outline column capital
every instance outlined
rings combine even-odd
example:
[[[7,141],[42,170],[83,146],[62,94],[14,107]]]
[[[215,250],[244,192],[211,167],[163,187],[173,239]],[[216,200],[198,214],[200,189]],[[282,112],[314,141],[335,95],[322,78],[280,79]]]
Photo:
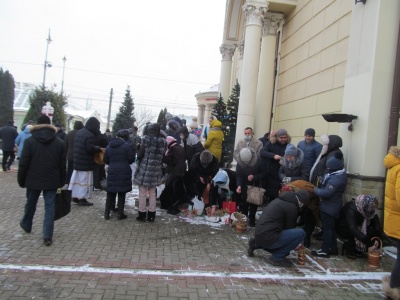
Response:
[[[269,4],[270,3],[264,0],[248,0],[242,7],[245,17],[245,25],[255,25],[262,26],[262,19],[268,10]]]
[[[239,59],[243,59],[244,52],[245,42],[243,39],[239,44],[238,46],[239,54]]]
[[[262,25],[263,32],[263,36],[268,35],[276,35],[278,30],[282,23],[284,23],[283,14],[275,13],[271,13],[267,12],[263,20],[263,27]]]
[[[236,46],[234,45],[230,45],[222,44],[219,49],[220,49],[220,53],[222,54],[222,60],[226,60],[231,61],[235,51]]]

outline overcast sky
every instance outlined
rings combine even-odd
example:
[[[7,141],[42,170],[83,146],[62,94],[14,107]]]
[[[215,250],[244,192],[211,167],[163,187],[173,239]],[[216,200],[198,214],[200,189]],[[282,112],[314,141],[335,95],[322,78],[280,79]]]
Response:
[[[225,14],[225,0],[154,0],[150,1],[128,0],[105,1],[99,0],[0,0],[0,67],[12,74],[16,82],[26,82],[39,85],[43,83],[44,65],[49,28],[52,41],[48,46],[47,61],[52,62],[52,67],[46,70],[46,87],[52,87],[57,92],[61,90],[63,67],[62,57],[66,57],[64,81],[64,91],[71,101],[78,102],[84,108],[90,98],[93,107],[107,113],[110,90],[114,89],[114,100],[113,107],[116,111],[123,99],[126,88],[130,86],[136,107],[145,105],[158,113],[164,106],[174,114],[184,113],[197,116],[197,107],[194,95],[200,91],[206,90],[213,85],[219,83],[221,56],[219,49],[222,42],[223,25]]]

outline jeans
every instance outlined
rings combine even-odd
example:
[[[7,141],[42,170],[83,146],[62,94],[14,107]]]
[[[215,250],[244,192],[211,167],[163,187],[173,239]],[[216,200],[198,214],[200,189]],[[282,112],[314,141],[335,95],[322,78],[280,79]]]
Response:
[[[44,215],[43,228],[43,239],[52,239],[54,228],[55,202],[57,190],[43,190],[44,206],[45,211]],[[21,221],[21,226],[26,230],[30,231],[32,228],[33,220],[35,213],[38,200],[42,190],[26,189],[27,202],[26,202],[24,211],[24,215]]]
[[[323,242],[321,248],[322,252],[330,254],[329,253],[332,251],[336,251],[337,249],[337,238],[335,226],[336,218],[322,211],[320,211],[321,222],[322,226],[323,236]]]
[[[267,248],[263,249],[272,253],[272,259],[277,260],[281,260],[285,259],[285,257],[289,255],[291,251],[297,247],[304,239],[305,235],[305,231],[300,228],[294,228],[288,229],[282,231],[277,241]],[[257,235],[256,237],[256,245],[257,243]]]
[[[147,192],[149,195],[149,204],[148,211],[152,212],[156,211],[156,187],[150,187],[139,185],[139,211],[142,212],[146,212],[147,210],[146,204],[147,200]]]

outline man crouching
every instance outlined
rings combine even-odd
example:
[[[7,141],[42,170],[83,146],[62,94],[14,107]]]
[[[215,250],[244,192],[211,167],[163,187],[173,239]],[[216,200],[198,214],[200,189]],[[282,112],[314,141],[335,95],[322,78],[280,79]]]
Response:
[[[285,258],[304,240],[305,234],[303,228],[296,228],[296,221],[301,207],[308,204],[310,200],[307,190],[300,190],[296,192],[281,192],[279,196],[263,209],[263,212],[255,228],[255,237],[249,240],[248,256],[253,257],[255,249],[263,249],[271,253],[270,263],[275,266],[291,267],[292,263]]]

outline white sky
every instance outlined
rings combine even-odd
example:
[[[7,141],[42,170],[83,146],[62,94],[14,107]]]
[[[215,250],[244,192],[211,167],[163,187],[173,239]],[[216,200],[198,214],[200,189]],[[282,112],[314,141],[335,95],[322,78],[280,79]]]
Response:
[[[61,90],[63,64],[62,57],[66,57],[64,81],[64,91],[69,97],[70,101],[77,102],[86,108],[87,99],[91,99],[92,106],[106,116],[108,105],[110,89],[114,90],[113,111],[117,111],[123,99],[127,86],[130,85],[136,109],[143,105],[157,113],[166,106],[171,113],[197,115],[197,105],[194,95],[219,82],[221,56],[219,49],[222,42],[223,25],[225,14],[225,0],[141,0],[117,0],[113,1],[97,0],[0,0],[0,67],[9,71],[17,82],[25,82],[42,85],[48,33],[50,28],[52,41],[49,45],[47,59],[53,66],[46,71],[46,87],[52,86],[56,92]]]

